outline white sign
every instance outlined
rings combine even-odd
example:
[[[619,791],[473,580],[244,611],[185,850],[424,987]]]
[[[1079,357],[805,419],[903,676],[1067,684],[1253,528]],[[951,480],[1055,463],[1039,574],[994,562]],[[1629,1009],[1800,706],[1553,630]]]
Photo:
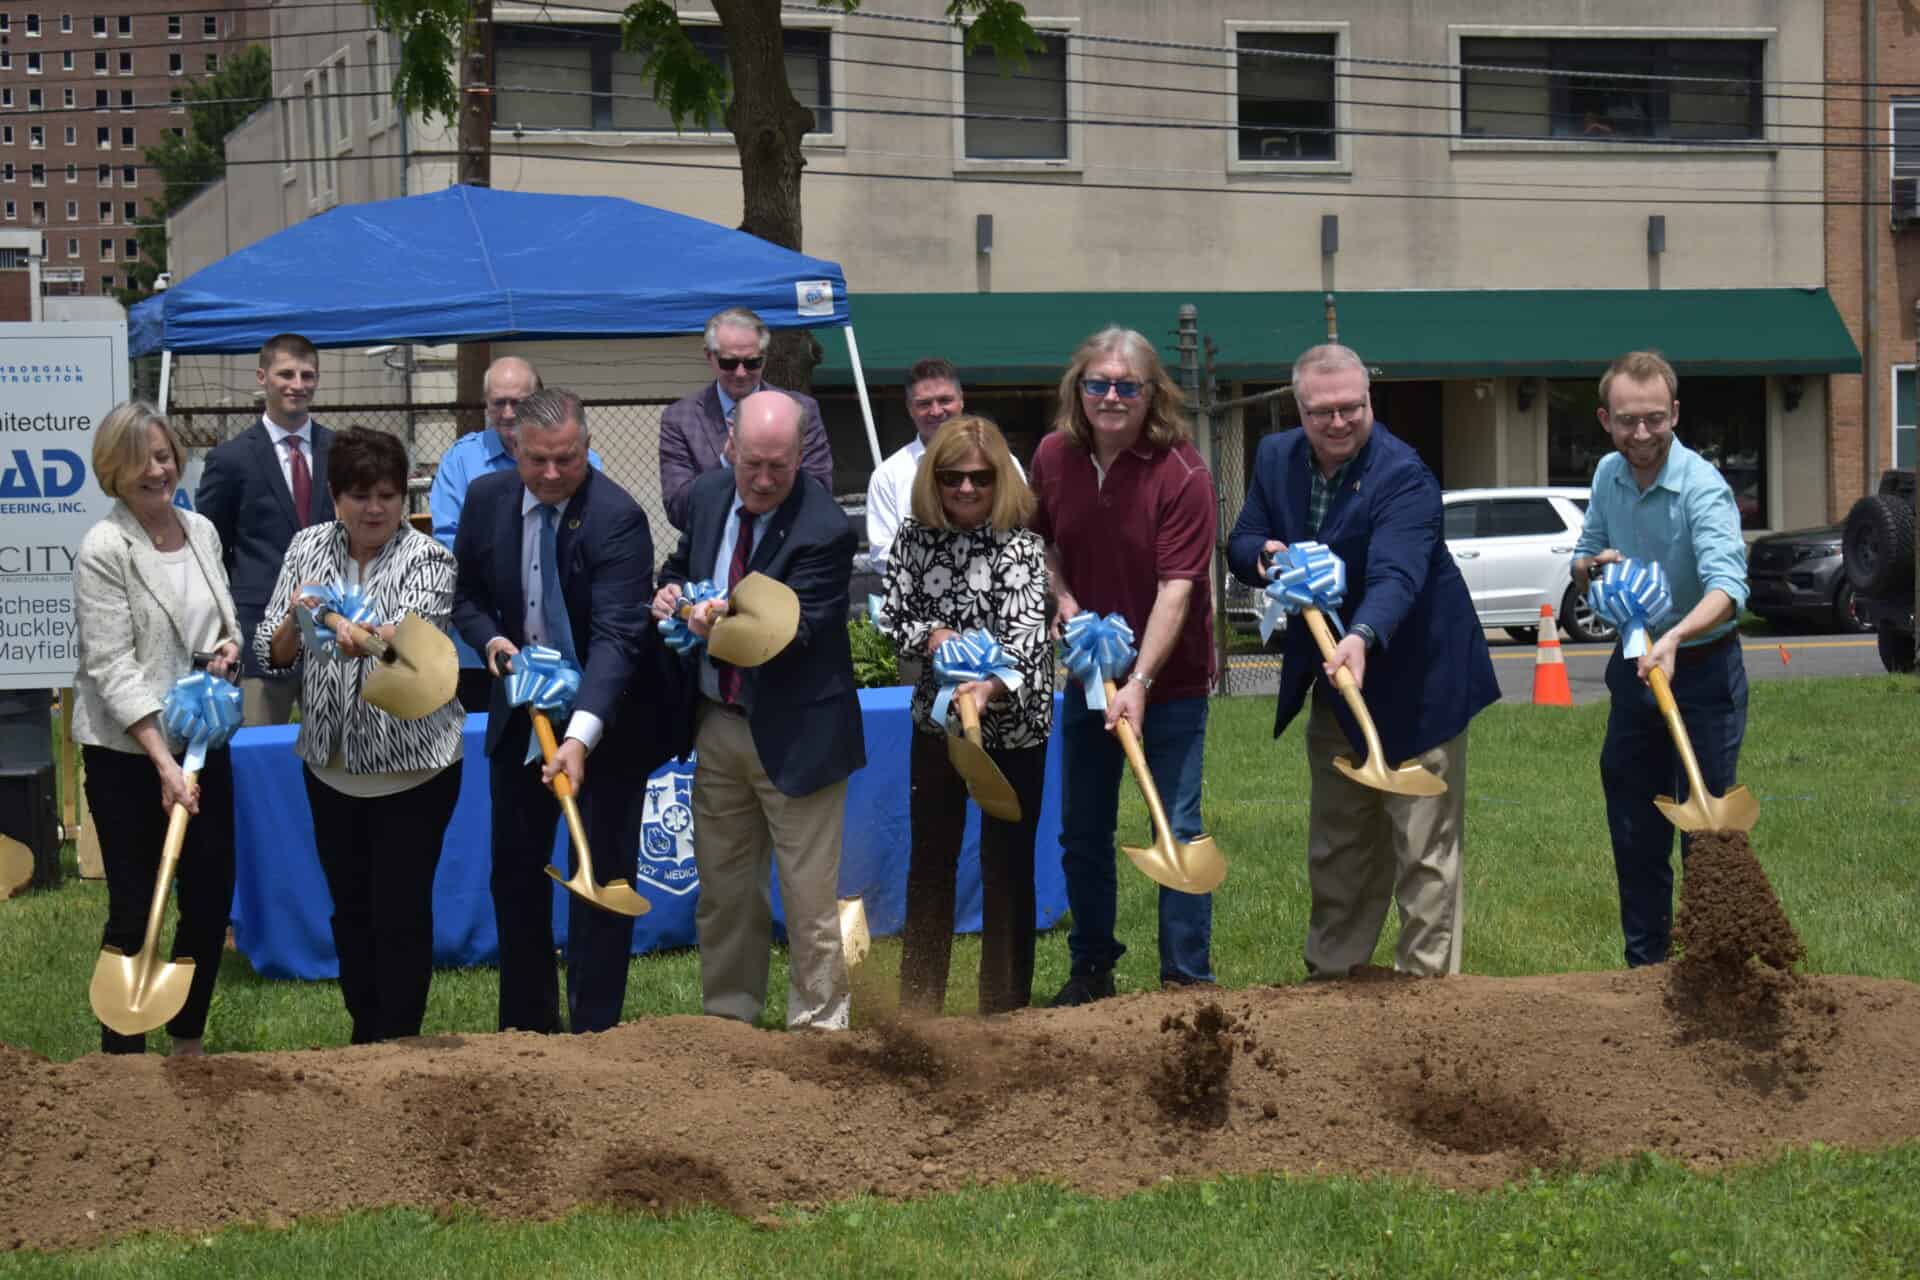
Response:
[[[91,457],[95,429],[113,407],[128,397],[127,329],[125,323],[0,324],[0,688],[56,688],[70,686],[77,663],[71,568],[84,535],[112,506],[92,474]]]
[[[815,280],[811,281],[799,281],[795,283],[797,314],[802,317],[819,317],[832,316],[834,309],[834,288],[832,280]]]
[[[670,768],[655,774],[648,780],[643,811],[643,827],[637,875],[640,882],[675,896],[690,894],[699,888],[698,868],[694,856],[691,803],[693,778],[692,768]]]

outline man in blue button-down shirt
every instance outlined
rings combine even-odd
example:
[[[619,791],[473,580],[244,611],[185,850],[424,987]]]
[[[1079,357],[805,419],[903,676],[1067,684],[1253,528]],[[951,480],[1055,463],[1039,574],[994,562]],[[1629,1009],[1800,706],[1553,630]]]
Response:
[[[1607,563],[1624,559],[1659,562],[1669,579],[1673,621],[1653,639],[1649,652],[1630,664],[1616,648],[1606,673],[1612,704],[1600,763],[1619,888],[1626,961],[1632,967],[1666,960],[1672,918],[1672,826],[1653,804],[1655,794],[1685,798],[1689,785],[1646,679],[1655,664],[1665,670],[1708,789],[1722,795],[1734,784],[1749,694],[1735,622],[1747,596],[1744,544],[1734,495],[1718,469],[1673,436],[1680,416],[1676,374],[1659,354],[1642,351],[1618,357],[1601,379],[1599,419],[1618,450],[1598,464],[1573,568],[1575,581],[1588,584]],[[1683,862],[1691,843],[1682,836]]]

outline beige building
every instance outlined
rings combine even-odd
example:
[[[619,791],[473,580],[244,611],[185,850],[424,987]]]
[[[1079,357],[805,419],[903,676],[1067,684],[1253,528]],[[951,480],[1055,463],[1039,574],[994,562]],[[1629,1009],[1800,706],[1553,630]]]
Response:
[[[1017,76],[964,49],[935,0],[873,0],[853,14],[789,14],[788,73],[819,122],[805,153],[805,250],[844,265],[886,448],[907,438],[896,378],[915,357],[939,352],[961,366],[971,405],[995,415],[1028,447],[1046,425],[1056,374],[1080,337],[1110,320],[1141,328],[1172,358],[1177,307],[1194,302],[1226,395],[1276,385],[1298,350],[1326,334],[1325,294],[1332,293],[1339,332],[1377,367],[1377,414],[1421,449],[1447,486],[1584,481],[1605,443],[1593,418],[1593,381],[1610,356],[1635,345],[1661,346],[1683,371],[1681,435],[1728,472],[1750,528],[1788,528],[1825,518],[1827,373],[1859,369],[1859,356],[1823,291],[1821,101],[1791,88],[1823,78],[1822,7],[1775,0],[1709,0],[1683,7],[1643,0],[1359,0],[1339,7],[1291,0],[1085,1],[1028,7],[1047,44]],[[250,160],[175,219],[173,257],[183,273],[331,205],[434,189],[451,180],[445,132],[394,116],[381,94],[391,55],[358,6],[273,8],[277,102],[230,139],[230,154]],[[607,11],[496,5],[495,187],[620,195],[734,226],[741,216],[737,161],[730,136],[675,132],[647,93]],[[694,342],[543,344],[526,349],[551,379],[594,394],[678,394],[705,379]],[[863,488],[866,468],[844,341],[826,332],[815,383],[833,427],[842,491]],[[1220,433],[1221,473],[1230,504],[1256,435],[1286,420],[1262,411]],[[376,359],[329,354],[367,394],[393,383]],[[621,262],[620,245],[581,245],[580,250]],[[429,372],[442,354],[419,349],[414,361]]]

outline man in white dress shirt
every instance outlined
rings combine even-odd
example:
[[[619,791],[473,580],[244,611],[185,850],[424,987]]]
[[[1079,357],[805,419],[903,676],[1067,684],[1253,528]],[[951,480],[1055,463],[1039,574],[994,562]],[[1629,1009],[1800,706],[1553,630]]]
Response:
[[[954,365],[941,357],[918,360],[910,369],[905,382],[906,405],[917,432],[909,443],[885,459],[870,480],[866,505],[866,523],[869,552],[875,572],[885,576],[887,554],[901,522],[911,507],[911,492],[918,466],[927,446],[941,425],[964,412],[963,392]]]

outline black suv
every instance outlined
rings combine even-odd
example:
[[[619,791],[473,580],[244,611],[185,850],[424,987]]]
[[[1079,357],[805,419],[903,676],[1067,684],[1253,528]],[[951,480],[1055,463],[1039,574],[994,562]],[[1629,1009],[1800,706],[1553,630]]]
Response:
[[[1842,526],[1833,526],[1774,534],[1755,539],[1748,551],[1749,610],[1773,623],[1811,625],[1849,633],[1872,629],[1859,619],[1855,606],[1855,591],[1845,572]]]
[[[1872,625],[1878,636],[1878,650],[1884,666],[1889,672],[1912,672],[1915,668],[1915,471],[1908,469],[1884,472],[1877,492],[1856,502],[1844,525],[1843,552],[1847,576],[1855,592],[1855,609],[1862,620]]]

